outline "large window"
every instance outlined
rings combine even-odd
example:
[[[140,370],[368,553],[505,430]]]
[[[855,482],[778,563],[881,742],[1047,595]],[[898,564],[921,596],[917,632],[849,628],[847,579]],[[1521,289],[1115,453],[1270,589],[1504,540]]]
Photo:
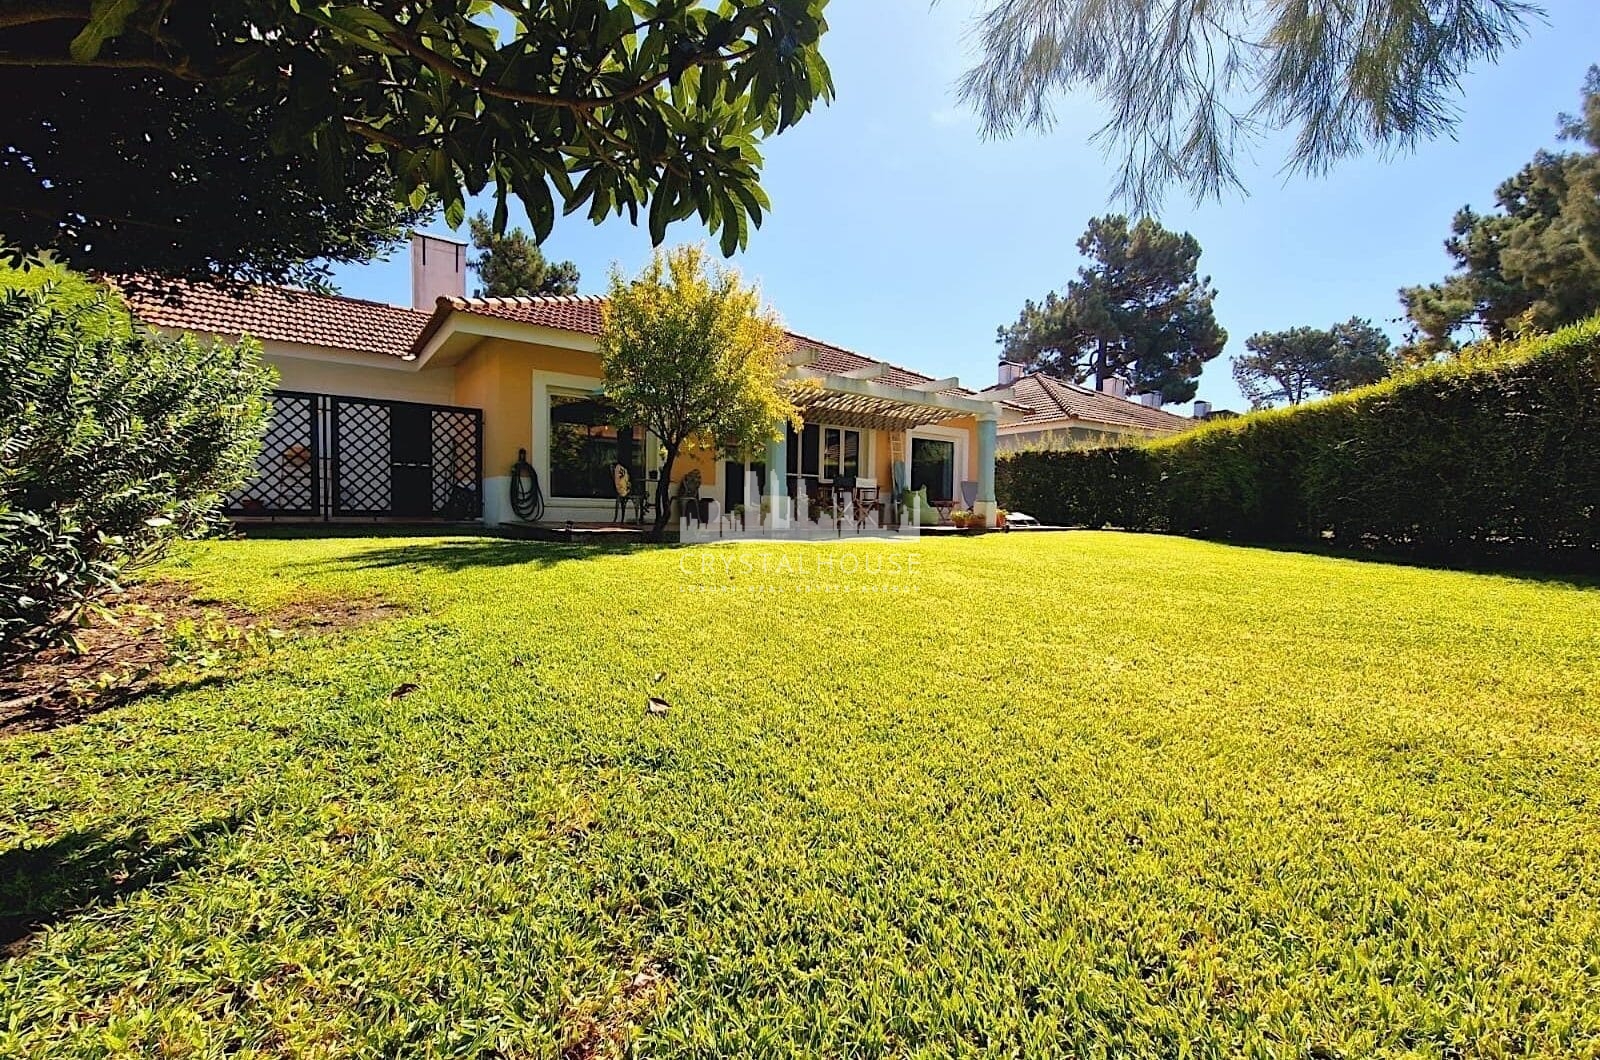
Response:
[[[913,437],[911,441],[911,460],[910,483],[913,491],[926,486],[928,500],[941,502],[954,499],[955,471],[955,444],[951,441]]]
[[[550,494],[555,497],[613,499],[617,496],[611,468],[619,462],[628,467],[637,489],[644,477],[644,447],[636,439],[634,430],[629,427],[616,428],[611,422],[612,410],[605,398],[596,395],[551,393],[549,415]]]
[[[859,431],[824,426],[821,431],[822,453],[822,479],[826,482],[840,476],[855,478],[860,475],[861,436]]]

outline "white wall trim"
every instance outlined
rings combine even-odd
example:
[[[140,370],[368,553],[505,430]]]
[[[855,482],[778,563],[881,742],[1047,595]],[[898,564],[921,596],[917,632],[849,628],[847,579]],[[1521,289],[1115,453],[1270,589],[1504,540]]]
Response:
[[[549,401],[551,390],[599,393],[604,381],[598,377],[534,370],[533,375],[533,403],[532,416],[534,449],[529,458],[538,473],[546,501],[545,521],[608,521],[615,510],[615,501],[611,498],[563,498],[554,495],[550,464],[550,444],[551,432]],[[654,436],[647,431],[641,431],[638,443],[643,446],[647,471],[657,467],[656,451],[658,444]],[[653,488],[653,483],[647,483],[647,488]]]

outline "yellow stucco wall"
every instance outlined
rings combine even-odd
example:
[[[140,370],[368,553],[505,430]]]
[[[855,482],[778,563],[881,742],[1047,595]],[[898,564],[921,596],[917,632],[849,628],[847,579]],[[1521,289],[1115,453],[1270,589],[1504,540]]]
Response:
[[[534,437],[536,420],[535,388],[540,376],[563,377],[559,385],[566,385],[567,377],[580,377],[598,389],[604,380],[600,359],[596,353],[506,339],[485,338],[455,367],[454,403],[483,409],[486,476],[505,475],[520,449],[527,449],[536,465],[546,442]],[[710,452],[682,452],[674,465],[672,476],[675,481],[692,469],[700,469],[704,486],[716,484],[719,463]]]
[[[397,359],[372,355],[371,363],[348,363],[312,356],[294,355],[286,344],[263,342],[263,359],[279,371],[279,388],[317,393],[438,404],[455,404],[455,372],[447,367],[418,370]]]
[[[535,452],[533,438],[535,373],[541,372],[590,378],[599,387],[602,376],[598,355],[589,352],[496,338],[484,338],[456,367],[455,404],[481,408],[484,413],[484,446],[486,475],[506,475],[520,448]]]

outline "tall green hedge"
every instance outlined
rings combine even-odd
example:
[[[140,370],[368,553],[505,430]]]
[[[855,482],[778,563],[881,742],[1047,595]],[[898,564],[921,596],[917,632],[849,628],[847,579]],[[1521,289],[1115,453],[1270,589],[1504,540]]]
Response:
[[[1323,541],[1460,562],[1517,560],[1533,564],[1600,566],[1600,317],[1550,335],[1430,368],[1321,402],[1207,424],[1184,434],[1137,446],[1063,452],[1023,452],[1004,458],[997,472],[1001,506],[1061,525],[1112,526],[1257,542]]]

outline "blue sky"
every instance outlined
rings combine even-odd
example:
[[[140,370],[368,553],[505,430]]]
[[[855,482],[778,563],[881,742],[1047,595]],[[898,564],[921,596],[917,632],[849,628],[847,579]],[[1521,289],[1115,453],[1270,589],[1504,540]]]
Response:
[[[966,28],[978,4],[964,0],[835,0],[823,49],[834,73],[839,98],[765,146],[764,182],[775,208],[735,261],[794,330],[910,367],[981,386],[994,380],[996,326],[1013,321],[1024,300],[1065,285],[1079,264],[1075,243],[1089,217],[1108,211],[1114,168],[1087,140],[1103,119],[1099,103],[1088,95],[1063,101],[1054,131],[986,142],[954,97],[953,84],[967,62]],[[1218,289],[1217,314],[1230,334],[1227,350],[1205,368],[1199,397],[1242,409],[1227,361],[1255,331],[1369,316],[1399,336],[1397,288],[1442,277],[1449,266],[1440,244],[1459,205],[1489,205],[1494,186],[1554,139],[1556,113],[1575,110],[1585,69],[1600,58],[1600,5],[1593,0],[1550,0],[1525,42],[1497,65],[1478,69],[1465,81],[1458,132],[1401,157],[1350,159],[1320,179],[1282,175],[1283,141],[1260,142],[1242,167],[1248,192],[1197,206],[1179,192],[1171,195],[1158,216],[1167,227],[1191,231],[1205,248],[1201,264]],[[612,263],[635,271],[650,255],[649,234],[616,217],[597,227],[576,215],[559,220],[545,252],[580,265],[585,293],[602,293]],[[387,261],[340,270],[335,279],[346,294],[400,303],[410,296],[404,252]],[[704,232],[686,222],[671,229],[668,241],[701,240]]]

